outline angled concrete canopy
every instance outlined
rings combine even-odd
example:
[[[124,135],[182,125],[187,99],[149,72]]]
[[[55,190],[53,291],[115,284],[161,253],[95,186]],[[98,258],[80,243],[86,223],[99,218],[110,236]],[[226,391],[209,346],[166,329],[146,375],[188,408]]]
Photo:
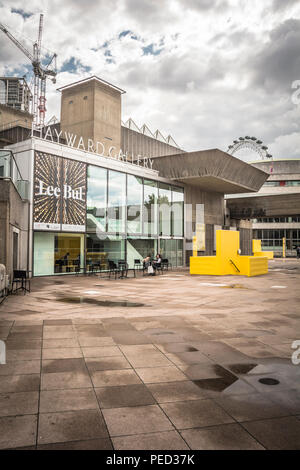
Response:
[[[253,192],[258,191],[269,175],[263,171],[248,164],[218,149],[212,149],[203,151],[191,152],[161,157],[157,157],[153,159],[153,168],[159,171],[160,175],[170,179],[196,186],[206,191],[213,191],[221,193],[228,193],[232,194],[236,193]]]

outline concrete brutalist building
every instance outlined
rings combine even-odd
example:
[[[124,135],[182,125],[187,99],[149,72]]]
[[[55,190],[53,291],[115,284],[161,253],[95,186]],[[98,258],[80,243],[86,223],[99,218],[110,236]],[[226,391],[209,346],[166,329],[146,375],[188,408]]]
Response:
[[[0,158],[0,200],[9,199],[10,206],[28,207],[27,220],[25,208],[19,216],[18,210],[14,211],[15,222],[22,234],[17,251],[12,249],[13,235],[6,229],[6,249],[1,248],[0,263],[7,265],[9,273],[14,268],[27,269],[34,275],[45,275],[75,273],[78,267],[89,270],[94,265],[104,270],[112,261],[125,260],[132,267],[136,259],[141,259],[148,254],[154,255],[159,252],[174,266],[186,266],[193,251],[192,239],[196,236],[198,255],[212,255],[215,250],[215,235],[217,228],[240,230],[242,254],[251,254],[252,228],[249,220],[229,213],[224,201],[224,194],[256,193],[269,177],[266,172],[217,149],[185,152],[171,136],[164,138],[160,131],[151,132],[145,124],[140,129],[131,118],[125,123],[121,121],[121,98],[124,90],[94,76],[61,88],[61,121],[33,133],[24,127],[25,136],[12,127],[0,134],[0,142],[11,155],[4,160],[3,149]],[[5,226],[12,224],[6,217]]]

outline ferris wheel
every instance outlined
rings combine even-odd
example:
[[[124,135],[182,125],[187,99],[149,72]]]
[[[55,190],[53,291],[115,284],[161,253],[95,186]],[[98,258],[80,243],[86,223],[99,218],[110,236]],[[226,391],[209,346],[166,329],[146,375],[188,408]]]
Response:
[[[245,149],[249,149],[259,154],[262,160],[270,160],[274,157],[268,152],[268,147],[260,140],[255,137],[246,136],[244,137],[240,137],[236,140],[234,140],[232,144],[228,146],[227,152],[232,155],[241,150]]]

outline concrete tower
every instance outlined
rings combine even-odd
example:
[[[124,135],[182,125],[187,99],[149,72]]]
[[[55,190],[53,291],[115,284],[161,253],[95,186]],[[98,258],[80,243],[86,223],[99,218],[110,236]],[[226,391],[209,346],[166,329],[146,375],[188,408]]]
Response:
[[[114,154],[119,152],[121,144],[121,96],[125,91],[95,76],[88,78],[60,88],[61,94],[61,130],[71,133],[83,138],[86,150],[88,150],[88,139],[91,139],[94,143],[101,142],[105,147],[105,155],[108,155],[109,147],[115,147],[112,152]],[[102,151],[100,146],[99,151]]]

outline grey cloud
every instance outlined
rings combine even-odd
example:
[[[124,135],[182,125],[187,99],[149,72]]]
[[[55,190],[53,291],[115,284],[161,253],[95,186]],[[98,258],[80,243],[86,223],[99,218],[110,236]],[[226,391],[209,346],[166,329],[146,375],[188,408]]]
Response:
[[[154,0],[126,0],[125,5],[125,9],[130,16],[136,20],[141,24],[146,26],[149,25],[153,28],[157,27],[168,22],[174,21],[178,21],[178,18],[172,10],[171,5],[172,5],[171,1],[165,2]]]
[[[179,0],[179,4],[180,2],[184,8],[192,9],[198,11],[202,12],[203,11],[212,10],[222,12],[228,9],[229,7],[228,2],[225,0]]]
[[[273,4],[272,7],[273,11],[277,11],[282,12],[282,11],[294,6],[294,5],[299,4],[299,0],[273,0]]]
[[[289,19],[274,29],[270,34],[270,39],[266,46],[253,58],[250,63],[251,67],[254,72],[254,83],[264,88],[271,93],[273,89],[277,89],[284,93],[290,92],[291,82],[300,78],[300,51],[299,47],[300,41],[300,20],[296,20]]]

